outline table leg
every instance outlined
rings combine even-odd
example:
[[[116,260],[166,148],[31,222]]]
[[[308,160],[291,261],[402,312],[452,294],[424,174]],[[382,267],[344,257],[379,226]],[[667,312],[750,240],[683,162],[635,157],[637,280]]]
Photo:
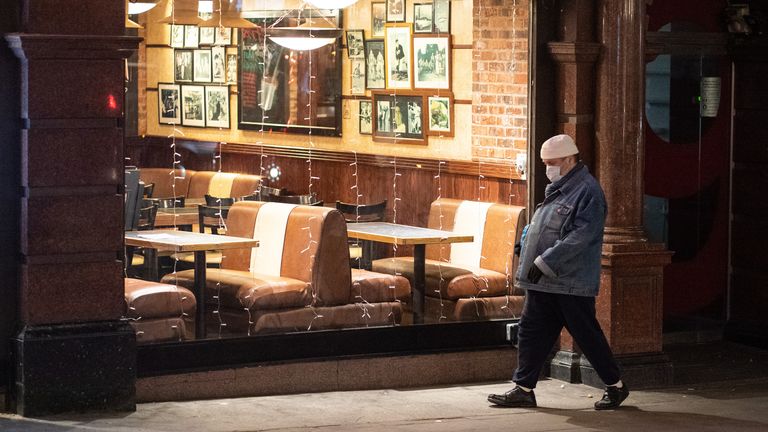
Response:
[[[414,284],[412,296],[413,306],[413,320],[414,324],[420,324],[424,322],[424,314],[425,284],[425,244],[416,244],[414,247]]]
[[[205,308],[206,304],[204,295],[206,282],[206,255],[205,251],[194,251],[194,257],[195,268],[194,277],[194,292],[196,299],[197,306],[196,311],[196,329],[195,333],[196,339],[206,339]]]

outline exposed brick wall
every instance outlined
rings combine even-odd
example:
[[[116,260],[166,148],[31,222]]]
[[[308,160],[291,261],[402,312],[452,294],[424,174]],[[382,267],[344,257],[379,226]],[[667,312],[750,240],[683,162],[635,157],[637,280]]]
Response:
[[[473,9],[474,20],[473,31],[473,63],[472,157],[483,160],[514,159],[517,153],[526,151],[527,129],[528,35],[529,19],[528,15],[529,0],[476,0]]]

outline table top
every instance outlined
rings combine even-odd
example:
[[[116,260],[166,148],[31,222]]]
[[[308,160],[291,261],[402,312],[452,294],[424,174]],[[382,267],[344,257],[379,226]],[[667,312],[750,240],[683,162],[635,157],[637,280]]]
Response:
[[[169,230],[148,230],[144,231],[125,231],[125,245],[134,246],[156,249],[161,251],[184,252],[212,250],[235,249],[240,248],[257,247],[259,243],[257,239],[239,237]]]
[[[367,222],[365,223],[353,223],[347,224],[348,236],[351,238],[376,241],[386,243],[401,245],[430,244],[472,242],[474,239],[473,235],[464,234],[413,226],[396,224],[385,222]]]

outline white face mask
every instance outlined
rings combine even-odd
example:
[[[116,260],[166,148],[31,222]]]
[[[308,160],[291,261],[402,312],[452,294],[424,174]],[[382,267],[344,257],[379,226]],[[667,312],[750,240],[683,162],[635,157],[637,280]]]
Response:
[[[560,166],[546,166],[546,175],[549,180],[553,183],[557,181],[562,178]]]

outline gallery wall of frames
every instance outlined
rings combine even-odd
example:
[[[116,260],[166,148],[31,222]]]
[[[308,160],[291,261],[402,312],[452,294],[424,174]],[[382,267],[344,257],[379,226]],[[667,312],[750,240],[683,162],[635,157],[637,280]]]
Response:
[[[185,138],[226,142],[270,144],[322,148],[388,155],[471,160],[472,72],[472,20],[456,18],[472,16],[472,2],[442,0],[422,1],[382,0],[362,0],[342,11],[343,31],[340,42],[321,54],[341,60],[338,82],[337,104],[326,103],[327,116],[322,114],[313,119],[314,125],[322,125],[322,119],[332,115],[339,119],[339,128],[328,125],[329,134],[313,133],[311,145],[305,133],[291,133],[290,128],[271,128],[241,120],[243,106],[250,94],[264,94],[261,88],[243,88],[253,80],[242,81],[244,56],[262,49],[252,43],[254,30],[219,27],[213,28],[156,23],[151,14],[147,14],[144,31],[147,69],[146,87],[147,123],[140,135],[169,136],[175,128],[183,133]],[[323,62],[317,49],[313,54],[315,63]],[[289,59],[285,51],[281,51],[282,58]],[[456,129],[456,124],[468,126]]]

